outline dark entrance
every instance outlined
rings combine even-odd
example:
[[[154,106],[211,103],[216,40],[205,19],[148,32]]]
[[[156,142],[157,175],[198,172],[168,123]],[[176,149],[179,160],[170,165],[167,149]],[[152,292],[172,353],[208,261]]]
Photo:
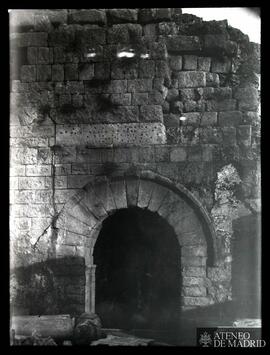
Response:
[[[134,207],[120,210],[105,220],[95,246],[94,253],[94,262],[96,266],[96,311],[102,319],[104,327],[127,329],[167,329],[171,326],[175,326],[179,318],[181,292],[180,249],[174,230],[167,222],[156,213]]]

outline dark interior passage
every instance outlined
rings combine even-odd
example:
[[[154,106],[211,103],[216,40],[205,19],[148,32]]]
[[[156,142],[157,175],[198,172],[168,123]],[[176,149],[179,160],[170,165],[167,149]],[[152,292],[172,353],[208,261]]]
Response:
[[[180,248],[176,236],[172,227],[156,213],[137,208],[121,209],[105,220],[94,250],[94,262],[97,266],[96,271],[96,311],[102,319],[104,327],[127,329],[162,328],[173,327],[179,318],[180,304],[180,287],[181,283],[180,262]]]

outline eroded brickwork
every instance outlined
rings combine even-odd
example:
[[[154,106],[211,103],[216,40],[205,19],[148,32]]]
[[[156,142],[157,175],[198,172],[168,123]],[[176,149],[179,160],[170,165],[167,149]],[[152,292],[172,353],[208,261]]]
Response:
[[[260,46],[249,41],[248,37],[223,21],[205,21],[192,15],[182,14],[180,9],[161,9],[21,10],[12,11],[10,18],[11,64],[10,129],[10,220],[12,260],[14,268],[36,266],[30,279],[17,278],[13,301],[17,307],[31,308],[26,301],[32,284],[51,295],[42,313],[80,312],[92,296],[85,293],[85,282],[94,283],[91,272],[84,276],[85,263],[90,270],[85,251],[92,242],[91,228],[97,228],[87,213],[82,212],[80,202],[88,184],[101,177],[108,179],[118,178],[120,182],[113,186],[110,199],[103,189],[96,190],[98,201],[93,212],[99,221],[106,215],[106,211],[131,206],[157,208],[174,226],[178,216],[166,215],[171,204],[155,206],[155,201],[147,200],[148,185],[141,196],[135,181],[127,184],[124,176],[140,176],[141,171],[149,171],[162,178],[169,178],[171,186],[179,184],[192,194],[206,212],[215,231],[216,263],[206,268],[207,247],[196,239],[188,247],[193,235],[185,234],[186,245],[182,243],[183,307],[203,306],[231,300],[231,254],[230,241],[233,234],[233,221],[239,217],[257,214],[260,210],[260,116],[259,112]],[[64,259],[62,266],[50,266],[51,273],[42,271],[43,264],[60,256]],[[59,217],[66,208],[66,203],[71,203],[73,213],[60,228]],[[193,221],[191,217],[179,226],[179,234]],[[70,309],[62,309],[65,294],[69,295]],[[67,275],[65,265],[69,264],[73,259],[74,271]],[[158,196],[162,196],[161,187]]]

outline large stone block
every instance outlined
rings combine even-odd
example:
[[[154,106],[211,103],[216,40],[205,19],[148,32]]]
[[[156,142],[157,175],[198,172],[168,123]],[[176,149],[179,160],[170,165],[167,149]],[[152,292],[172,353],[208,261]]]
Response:
[[[194,55],[184,55],[183,58],[183,70],[197,70],[198,57]]]
[[[52,66],[52,81],[56,81],[59,82],[64,81],[64,69],[63,65],[57,64],[53,65]]]
[[[179,36],[175,36],[167,37],[165,39],[165,44],[166,42],[168,52],[180,52],[180,53],[188,51],[197,51],[201,50],[201,45],[199,37],[195,36],[177,35]]]
[[[132,93],[132,104],[135,105],[147,105],[148,103],[148,93]]]
[[[51,174],[52,170],[51,165],[27,165],[26,168],[26,176],[51,176]]]
[[[188,297],[183,297],[183,305],[186,306],[207,306],[211,304],[210,299],[206,297],[190,297],[186,296]]]
[[[155,74],[155,61],[151,60],[141,60],[139,63],[139,78],[145,79],[150,78],[154,78]]]
[[[201,116],[199,112],[187,112],[189,113],[184,113],[183,116],[187,119],[182,123],[187,126],[198,126],[200,123]]]
[[[10,36],[10,44],[12,48],[14,46],[19,47],[38,47],[42,46],[46,47],[47,45],[48,34],[44,32],[29,32],[27,33],[11,33]]]
[[[20,177],[19,180],[19,189],[25,189],[23,190],[32,189],[48,189],[52,188],[52,181],[51,177],[45,177]]]
[[[237,51],[237,45],[236,43],[229,40],[228,41],[228,36],[225,34],[206,34],[208,35],[204,35],[203,48],[206,51],[211,53],[215,53],[217,51],[222,51],[222,53],[226,55],[231,56],[235,55]]]
[[[225,57],[223,60],[220,60],[213,58],[212,61],[211,71],[214,73],[229,73],[231,70],[232,65],[231,60]]]
[[[127,208],[127,202],[125,181],[121,180],[119,181],[115,181],[110,183],[110,186],[117,209],[126,208]]]
[[[211,65],[211,57],[199,57],[198,60],[198,70],[201,71],[210,71]]]
[[[240,111],[229,111],[227,112],[219,112],[219,118],[218,116],[219,121],[219,125],[224,127],[225,126],[237,126],[241,123],[242,117],[242,112]]]
[[[130,92],[147,92],[152,90],[152,80],[150,79],[136,79],[134,80],[128,80],[127,83],[127,91]]]
[[[182,256],[181,259],[181,265],[188,266],[205,266],[206,264],[207,257],[203,256],[192,256],[188,255],[190,256]]]
[[[52,78],[51,73],[51,65],[37,65],[37,80],[42,82],[51,81]]]
[[[65,69],[65,80],[78,80],[78,65],[76,64],[65,64],[64,71]]]
[[[171,56],[169,60],[169,65],[171,70],[174,71],[178,71],[182,70],[182,56]]]
[[[37,149],[35,148],[23,148],[19,147],[21,148],[12,148],[10,152],[10,163],[13,164],[36,164],[37,162]]]
[[[205,72],[193,71],[189,71],[185,72],[179,72],[177,75],[178,80],[179,84],[179,88],[199,87],[203,87],[206,86],[206,77]]]
[[[137,206],[138,195],[139,183],[140,182],[139,179],[126,179],[126,189],[127,203],[128,207],[133,206]]]
[[[126,61],[124,61],[120,59],[113,62],[112,61],[111,68],[111,72],[110,74],[112,79],[136,79],[138,76],[138,63],[135,61],[128,61],[131,59],[126,59]]]
[[[201,277],[196,277],[193,276],[189,277],[183,277],[182,284],[183,282],[183,286],[205,286],[206,283],[205,278]]]
[[[86,63],[84,65],[79,67],[79,80],[91,80],[94,76],[94,64],[90,64]]]
[[[141,39],[142,33],[142,29],[141,25],[137,24],[117,24],[119,25],[114,25],[110,28],[108,29],[108,33],[107,40],[108,44],[119,44],[117,43],[133,45],[131,44],[133,43],[138,43]]]
[[[113,145],[119,146],[129,144],[141,145],[144,144],[164,144],[166,141],[165,127],[160,123],[125,123],[121,124],[101,124],[89,125],[85,124],[75,125],[58,125],[56,129],[56,145],[68,146],[85,144],[96,147],[108,146]],[[70,159],[72,159],[71,155]]]
[[[201,118],[201,126],[215,126],[217,123],[217,112],[203,112]]]
[[[219,74],[215,73],[208,73],[207,71],[206,76],[206,86],[213,87],[218,87],[220,83]]]
[[[228,146],[228,145],[233,146],[237,145],[236,144],[236,128],[234,127],[223,127],[222,129],[223,141],[223,145]]]
[[[238,144],[246,146],[250,146],[252,141],[252,126],[250,125],[241,125],[239,126],[238,127],[237,134]]]
[[[155,185],[155,188],[153,189],[151,198],[149,203],[148,208],[150,211],[155,212],[159,209],[162,204],[163,201],[167,195],[169,191],[168,189],[160,185]]]
[[[184,286],[183,289],[183,294],[184,296],[193,297],[202,297],[207,295],[206,287],[204,286],[199,286],[195,285],[197,286]]]
[[[107,11],[107,15],[108,21],[115,24],[124,23],[128,23],[137,22],[138,14],[138,10],[136,9],[110,9],[108,10]]]
[[[142,105],[140,108],[140,120],[146,122],[163,122],[163,116],[162,107],[158,105]]]
[[[240,110],[249,111],[256,111],[258,107],[259,103],[259,94],[257,89],[251,86],[247,86],[249,87],[241,87],[237,89],[234,95],[235,99],[239,100],[239,108]]]
[[[69,16],[69,23],[88,24],[99,24],[104,25],[106,22],[106,14],[104,10],[90,9],[85,9],[81,10],[72,10]]]
[[[176,162],[181,161],[185,161],[187,158],[187,149],[184,147],[180,147],[176,148],[173,148],[170,153],[170,161]]]
[[[202,128],[200,131],[200,140],[202,143],[213,144],[218,144],[222,143],[222,133],[220,128],[216,128],[208,127],[206,128]]]
[[[182,272],[184,277],[205,277],[206,275],[206,269],[205,267],[191,266],[185,266],[184,268],[183,266]]]
[[[150,201],[152,193],[153,187],[154,189],[154,184],[151,182],[143,180],[140,180],[139,188],[138,193],[138,197],[137,206],[141,208],[146,208],[148,205]]]
[[[141,8],[143,9],[139,9],[139,16],[138,18],[139,22],[145,23],[161,21],[170,20],[171,18],[171,9],[167,8]]]
[[[237,102],[235,99],[224,99],[219,101],[215,100],[208,100],[206,103],[206,107],[207,111],[235,111]]]
[[[36,66],[34,65],[25,65],[21,66],[21,73],[20,77],[22,82],[32,82],[36,81],[37,75]]]

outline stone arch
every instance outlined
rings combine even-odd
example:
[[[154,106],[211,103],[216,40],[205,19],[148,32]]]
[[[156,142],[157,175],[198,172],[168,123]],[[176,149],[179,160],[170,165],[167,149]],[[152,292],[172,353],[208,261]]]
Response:
[[[135,175],[118,176],[109,178],[104,176],[97,177],[91,181],[77,194],[72,197],[66,204],[57,219],[58,237],[56,247],[56,257],[71,255],[76,256],[83,256],[85,260],[85,311],[95,311],[95,266],[93,262],[93,250],[104,220],[117,210],[130,207],[137,207],[156,212],[162,217],[174,228],[181,250],[181,265],[183,275],[192,276],[192,270],[196,270],[194,276],[205,277],[207,266],[214,266],[216,261],[216,242],[215,233],[210,218],[202,205],[193,194],[180,184],[174,184],[170,179],[149,171],[143,171]],[[190,297],[197,296],[198,305],[196,299],[191,302],[193,307],[202,304],[207,305],[207,294],[206,287],[201,287],[199,291],[191,288],[184,289],[182,296],[182,306],[190,306]]]

